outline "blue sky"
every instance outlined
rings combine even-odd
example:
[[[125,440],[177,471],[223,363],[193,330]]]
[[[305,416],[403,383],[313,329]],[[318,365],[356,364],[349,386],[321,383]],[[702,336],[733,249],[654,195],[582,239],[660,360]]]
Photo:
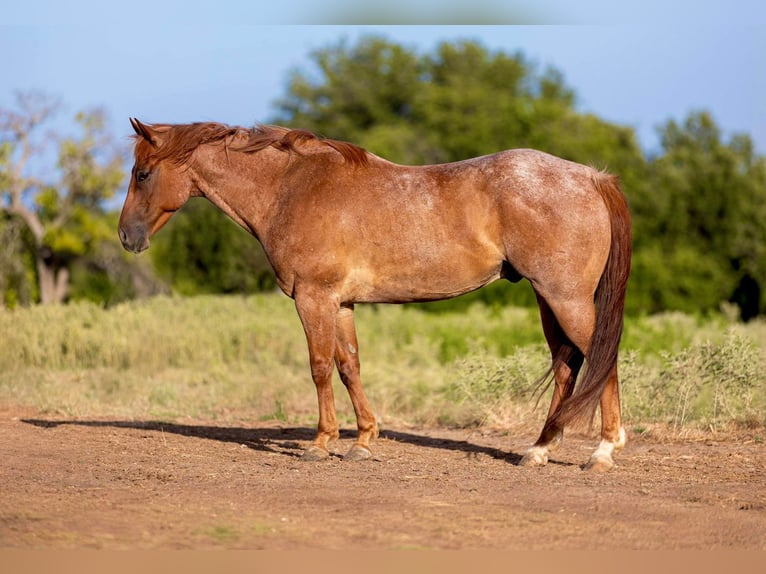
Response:
[[[373,10],[374,4],[335,0],[269,3],[252,1],[102,2],[52,0],[11,4],[0,17],[0,107],[12,104],[14,90],[42,90],[61,99],[65,106],[60,121],[82,109],[100,105],[109,113],[110,128],[118,137],[131,133],[127,117],[134,116],[148,122],[181,122],[211,120],[243,125],[269,120],[275,112],[272,102],[284,94],[290,69],[310,67],[309,52],[348,38],[352,43],[365,34],[379,34],[425,53],[442,40],[475,39],[494,51],[521,52],[539,65],[557,67],[577,94],[579,108],[616,123],[634,127],[647,151],[657,147],[656,127],[670,118],[681,120],[690,110],[709,109],[725,133],[749,132],[761,153],[766,153],[766,4],[760,1],[694,2],[690,0],[627,2],[545,0],[534,3],[475,0],[471,3],[389,0]],[[357,25],[370,22],[438,23],[425,26]],[[529,23],[533,25],[478,25],[469,23]],[[317,22],[340,22],[346,25],[311,25]],[[469,24],[443,25],[458,20]]]

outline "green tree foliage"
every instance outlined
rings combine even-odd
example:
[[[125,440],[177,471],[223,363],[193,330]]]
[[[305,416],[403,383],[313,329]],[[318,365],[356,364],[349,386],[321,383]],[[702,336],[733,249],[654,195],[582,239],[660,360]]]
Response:
[[[0,256],[0,271],[5,279],[0,283],[5,303],[14,304],[36,300],[46,304],[62,302],[70,296],[85,297],[110,302],[112,297],[103,298],[104,290],[89,283],[106,280],[113,283],[110,293],[120,299],[141,291],[129,286],[118,287],[114,281],[129,265],[126,259],[111,258],[111,265],[103,266],[105,251],[115,251],[116,239],[115,226],[104,210],[104,202],[113,197],[124,179],[123,154],[112,143],[106,132],[104,113],[98,110],[77,113],[75,117],[76,135],[62,138],[42,131],[56,112],[57,106],[47,96],[31,93],[17,94],[16,108],[0,109],[0,233],[9,242]],[[54,157],[45,152],[51,142],[58,146]],[[55,169],[46,164],[56,157]],[[40,173],[50,174],[43,178]]]
[[[577,110],[575,94],[555,68],[541,71],[521,54],[494,53],[475,41],[445,42],[423,55],[379,37],[368,37],[353,45],[344,42],[312,53],[313,69],[293,72],[285,97],[278,101],[277,123],[310,129],[326,136],[352,141],[392,161],[415,164],[453,161],[515,147],[530,147],[619,174],[634,213],[634,264],[627,305],[630,312],[637,313],[676,309],[701,312],[716,310],[727,298],[740,305],[744,319],[756,315],[763,306],[761,293],[766,283],[766,168],[763,157],[756,154],[749,136],[737,135],[726,141],[708,113],[692,113],[682,122],[671,121],[661,128],[662,153],[652,159],[643,155],[633,128],[615,125]],[[431,306],[437,309],[451,308],[477,299],[496,304],[535,302],[530,290],[495,285],[459,300]]]
[[[275,289],[276,283],[273,272],[259,243],[249,234],[231,221],[211,204],[202,199],[192,199],[174,217],[172,222],[153,239],[152,259],[158,272],[178,293],[186,295],[205,293],[250,293]]]
[[[577,161],[607,167],[620,173],[628,184],[642,178],[643,156],[632,129],[613,126],[593,116],[576,113],[574,92],[564,82],[562,74],[553,68],[541,72],[520,53],[509,55],[502,52],[491,52],[477,42],[441,43],[432,54],[421,55],[381,38],[370,37],[351,47],[343,41],[336,46],[314,52],[312,56],[316,69],[311,72],[297,71],[292,74],[286,96],[278,102],[280,113],[275,122],[305,128],[330,137],[352,141],[390,160],[410,164],[434,163],[459,160],[514,147],[535,147]],[[525,284],[511,288],[504,284],[497,284],[454,301],[429,304],[428,308],[441,310],[465,305],[477,300],[493,304],[535,304],[534,295]]]
[[[642,298],[641,306],[650,312],[669,308],[685,310],[714,309],[727,298],[740,305],[744,319],[754,316],[762,306],[760,292],[766,284],[766,159],[756,154],[751,139],[744,135],[735,135],[725,142],[712,117],[707,112],[693,112],[681,124],[670,120],[661,130],[663,153],[649,163],[650,188],[634,200],[636,246],[634,296]]]
[[[168,286],[160,279],[148,258],[138,258],[125,252],[116,237],[115,231],[118,225],[118,212],[107,212],[103,218],[103,224],[110,234],[96,243],[86,256],[75,259],[71,265],[71,285],[68,297],[73,300],[85,299],[109,306],[126,300],[169,292]]]
[[[19,219],[0,212],[0,307],[5,306],[12,307],[29,304],[34,301],[36,293],[35,284],[33,248],[33,240],[29,232]]]
[[[425,54],[379,37],[367,37],[354,44],[344,42],[313,52],[311,68],[293,72],[273,123],[309,129],[327,137],[351,141],[395,162],[414,164],[454,161],[510,148],[530,147],[619,174],[632,208],[634,228],[634,259],[627,304],[629,313],[652,313],[672,309],[703,313],[718,310],[723,302],[734,301],[746,320],[763,311],[766,282],[766,159],[757,153],[749,136],[723,134],[709,113],[699,111],[660,126],[661,150],[648,158],[640,148],[633,128],[615,125],[578,109],[576,95],[556,68],[541,69],[520,53],[495,52],[473,41],[444,42]],[[79,136],[58,142],[57,180],[49,181],[30,176],[24,164],[36,151],[32,137],[53,111],[46,104],[29,97],[20,100],[19,111],[0,109],[0,292],[6,305],[48,299],[42,276],[65,277],[70,297],[110,302],[163,290],[151,266],[179,293],[247,293],[275,288],[273,275],[259,243],[201,199],[191,201],[153,241],[150,257],[127,259],[115,241],[116,215],[103,212],[103,203],[119,186],[124,173],[103,133],[103,118],[97,114],[78,115]],[[525,281],[515,287],[499,282],[460,299],[428,305],[430,309],[449,310],[479,301],[495,306],[514,304],[535,305],[534,295]]]
[[[454,161],[513,147],[536,147],[578,161],[637,166],[644,158],[632,130],[611,125],[591,115],[576,112],[574,91],[565,84],[562,73],[550,68],[541,72],[521,54],[493,53],[477,42],[441,43],[433,53],[421,56],[385,39],[370,36],[351,47],[345,43],[313,53],[315,72],[294,71],[290,79],[287,96],[278,101],[280,112],[276,122],[312,130],[331,137],[353,141],[393,161],[411,163]]]

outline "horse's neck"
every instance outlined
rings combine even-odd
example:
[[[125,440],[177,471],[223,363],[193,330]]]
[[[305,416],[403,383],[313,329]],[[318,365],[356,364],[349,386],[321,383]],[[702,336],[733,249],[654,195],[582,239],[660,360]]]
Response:
[[[202,194],[234,221],[257,237],[261,234],[268,219],[268,213],[274,202],[276,172],[282,169],[284,161],[282,152],[267,149],[251,154],[244,154],[236,152],[204,154],[195,164],[193,169],[197,186]]]

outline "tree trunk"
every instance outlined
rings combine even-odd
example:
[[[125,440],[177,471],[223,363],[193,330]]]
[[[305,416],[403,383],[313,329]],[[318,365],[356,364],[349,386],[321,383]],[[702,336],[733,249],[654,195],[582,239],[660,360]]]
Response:
[[[41,304],[60,304],[64,302],[68,293],[69,285],[69,272],[68,268],[64,267],[57,269],[38,255],[37,261],[38,279]]]

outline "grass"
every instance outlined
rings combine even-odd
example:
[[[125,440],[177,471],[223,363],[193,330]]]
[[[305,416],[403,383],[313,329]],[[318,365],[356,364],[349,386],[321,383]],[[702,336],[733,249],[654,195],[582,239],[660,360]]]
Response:
[[[203,296],[191,298],[159,297],[104,309],[88,303],[0,311],[0,403],[26,405],[43,411],[69,416],[115,416],[135,418],[201,418],[232,421],[274,419],[294,424],[316,424],[316,398],[309,374],[305,338],[291,300],[273,294],[244,297]],[[382,424],[403,424],[511,427],[521,421],[540,422],[545,414],[547,396],[535,411],[532,384],[547,368],[549,360],[535,309],[493,308],[475,305],[460,313],[433,313],[409,306],[359,306],[356,310],[363,378],[369,398]],[[708,318],[672,313],[626,320],[620,366],[625,417],[632,429],[644,429],[653,424],[667,424],[677,432],[691,427],[721,429],[732,423],[763,427],[766,394],[766,322],[736,323],[725,315]],[[342,426],[354,426],[353,412],[344,389],[336,379],[336,401]]]

